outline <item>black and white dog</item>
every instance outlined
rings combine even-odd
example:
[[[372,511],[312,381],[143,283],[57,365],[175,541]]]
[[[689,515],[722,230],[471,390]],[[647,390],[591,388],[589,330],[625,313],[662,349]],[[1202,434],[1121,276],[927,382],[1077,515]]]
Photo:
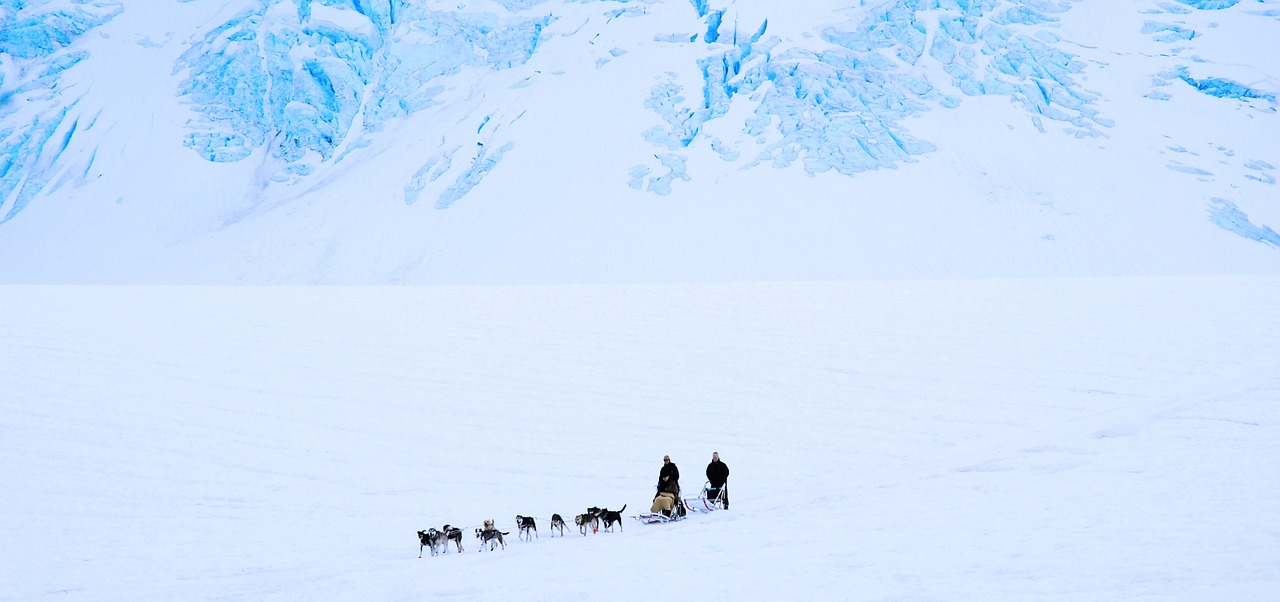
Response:
[[[515,519],[519,530],[518,538],[522,538],[526,541],[530,538],[537,537],[537,530],[535,518],[516,515]]]
[[[565,522],[560,514],[553,514],[551,518],[551,533],[554,535],[556,529],[558,529],[561,536],[564,536],[564,530],[566,526]]]
[[[500,531],[495,528],[476,528],[476,535],[481,541],[481,546],[480,551],[483,551],[485,544],[488,543],[491,552],[500,544],[505,550],[505,542],[502,536],[510,533]],[[491,526],[493,522],[487,521],[485,526]]]
[[[600,515],[604,525],[604,530],[609,531],[612,525],[616,523],[621,531],[622,519],[622,512],[625,511],[626,506],[625,504],[619,511],[611,511],[603,508]]]
[[[442,532],[446,539],[443,543],[446,553],[449,541],[454,542],[459,553],[464,551],[461,543],[462,539],[462,529],[445,524],[443,528]]]
[[[433,528],[423,531],[417,531],[420,542],[420,559],[422,556],[422,550],[429,547],[432,556],[437,556],[437,546],[445,546],[447,542],[445,534]]]

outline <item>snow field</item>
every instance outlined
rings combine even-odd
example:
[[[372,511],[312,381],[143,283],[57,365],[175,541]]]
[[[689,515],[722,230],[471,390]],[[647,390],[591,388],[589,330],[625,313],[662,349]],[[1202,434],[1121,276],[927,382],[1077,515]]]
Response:
[[[1137,600],[1265,599],[1280,583],[1280,516],[1272,503],[1280,491],[1280,325],[1274,315],[1280,284],[1275,277],[894,282],[842,284],[531,287],[4,287],[0,299],[0,513],[6,520],[0,595],[5,600],[234,599],[491,599],[500,595],[543,600],[648,599],[665,594],[708,599]],[[629,520],[618,533],[551,538],[544,520],[534,542],[516,541],[514,514],[570,517],[591,505],[645,511],[663,453],[680,465],[686,492],[699,487],[712,450],[730,464],[733,509],[668,525],[644,526]],[[465,553],[418,559],[415,531],[448,523],[465,527]],[[510,532],[507,550],[482,554],[470,530],[488,517]]]

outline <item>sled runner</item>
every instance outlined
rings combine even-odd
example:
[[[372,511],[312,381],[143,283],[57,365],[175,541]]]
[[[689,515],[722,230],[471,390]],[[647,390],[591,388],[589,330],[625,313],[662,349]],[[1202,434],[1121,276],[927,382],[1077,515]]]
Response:
[[[631,517],[645,524],[652,524],[674,522],[682,520],[688,515],[677,512],[669,516],[661,513],[644,513]]]
[[[670,514],[666,514],[659,512],[648,512],[632,517],[644,523],[648,524],[672,522],[681,520],[685,518],[690,507],[687,501],[677,495],[675,507]]]
[[[694,498],[687,498],[683,500],[685,504],[690,510],[700,512],[708,512],[716,510],[725,509],[726,488],[724,486],[720,487],[713,487],[708,480],[702,489],[700,497]]]

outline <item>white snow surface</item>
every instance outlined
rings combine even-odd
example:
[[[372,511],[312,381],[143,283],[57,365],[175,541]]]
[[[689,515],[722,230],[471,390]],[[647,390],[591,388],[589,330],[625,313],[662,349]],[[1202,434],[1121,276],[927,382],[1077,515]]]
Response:
[[[765,284],[422,287],[6,287],[0,298],[0,567],[0,600],[646,600],[665,597],[712,600],[1267,600],[1280,585],[1280,357],[1280,278],[1245,276]],[[659,526],[627,521],[617,532],[551,537],[545,519],[598,506],[646,511],[664,453],[680,467],[686,492],[698,488],[712,450],[730,466],[731,509]],[[419,558],[415,531],[448,523],[468,528],[464,552]],[[470,530],[490,518],[510,533],[506,550],[480,552]],[[516,541],[515,514],[539,517],[539,538]]]
[[[1280,0],[812,0],[0,0],[0,600],[780,600],[1257,601],[1280,593],[1280,82]],[[658,526],[627,520],[618,532],[552,537],[546,519],[598,506],[647,511],[663,454],[672,455],[690,495],[714,450],[730,465],[731,509]],[[465,552],[419,558],[416,530],[463,526]],[[471,531],[488,518],[510,533],[506,550],[482,553]],[[517,542],[514,515],[537,517],[539,538]]]

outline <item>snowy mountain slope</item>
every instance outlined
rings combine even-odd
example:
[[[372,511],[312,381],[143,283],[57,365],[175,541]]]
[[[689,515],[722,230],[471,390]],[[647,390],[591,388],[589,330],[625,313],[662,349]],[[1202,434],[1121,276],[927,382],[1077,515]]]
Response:
[[[11,287],[0,298],[0,511],[4,519],[0,596],[7,600],[147,600],[652,599],[656,588],[681,599],[934,600],[1264,600],[1280,585],[1280,381],[1280,324],[1274,317],[1280,282],[1273,277],[547,287]],[[713,450],[731,467],[732,509],[663,527],[626,523],[620,532],[551,538],[544,519],[598,505],[646,510],[662,454],[670,454],[693,489]],[[516,513],[543,518],[539,538],[482,554],[468,535],[464,554],[419,558],[414,531],[447,523],[473,528],[489,517],[510,532]]]
[[[874,2],[588,1],[367,2],[292,0],[245,1],[6,0],[0,92],[0,249],[7,258],[0,279],[10,282],[559,282],[845,279],[850,278],[1273,272],[1279,263],[1277,48],[1280,5],[1273,1],[1116,3],[1097,0],[886,0]]]

